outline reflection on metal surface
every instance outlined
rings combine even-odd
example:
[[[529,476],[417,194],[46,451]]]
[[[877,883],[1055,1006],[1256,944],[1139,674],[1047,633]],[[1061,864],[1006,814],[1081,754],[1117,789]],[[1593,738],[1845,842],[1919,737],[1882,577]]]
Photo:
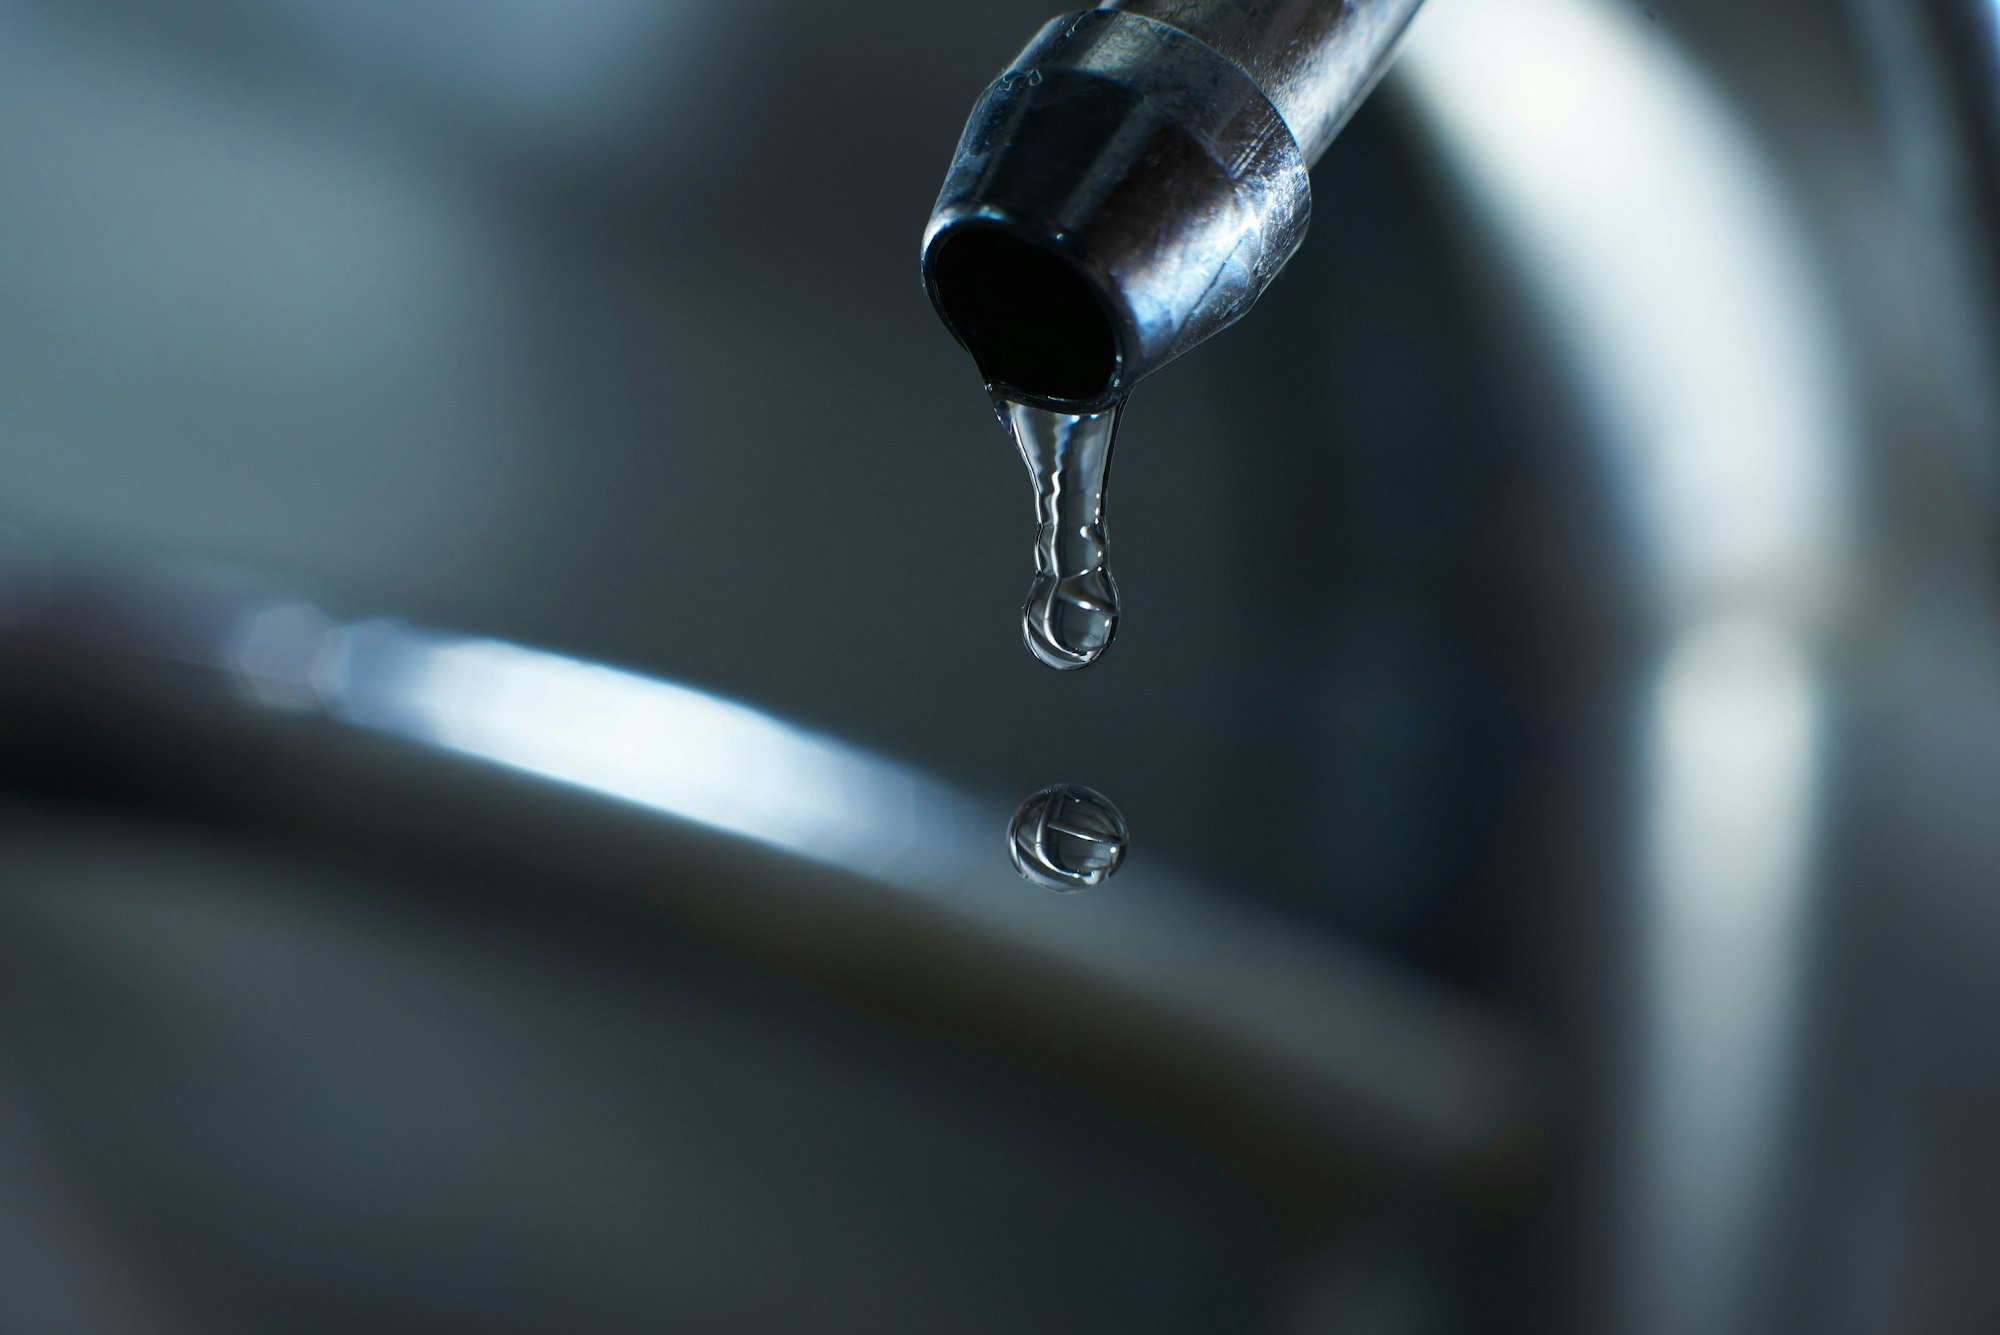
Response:
[[[1633,1194],[1615,1209],[1624,1270],[1617,1282],[1620,1330],[1721,1334],[1753,1324],[1760,1214],[1776,1185],[1766,1173],[1788,1090],[1788,1053],[1809,905],[1819,706],[1815,633],[1840,600],[1851,421],[1828,332],[1832,326],[1774,174],[1742,126],[1653,24],[1597,0],[1518,0],[1505,6],[1438,0],[1418,25],[1402,71],[1450,160],[1544,299],[1591,412],[1646,562],[1646,598],[1665,638],[1638,756],[1641,771],[1637,995],[1629,999],[1635,1115],[1620,1177]]]
[[[973,356],[989,386],[1007,397],[1072,412],[1105,410],[1126,397],[1139,381],[1242,317],[1296,251],[1310,211],[1308,162],[1282,119],[1241,66],[1176,28],[1131,14],[1098,9],[1049,22],[974,105],[923,238],[923,271],[937,313]],[[989,243],[997,229],[1043,259],[1002,282]],[[1069,290],[1079,277],[1084,288],[1067,318],[1050,325],[1051,297]],[[1045,350],[1070,343],[1095,316],[1105,322],[1104,333],[1051,360]]]
[[[1747,597],[1778,612],[1824,591],[1843,489],[1850,422],[1827,333],[1831,325],[1769,166],[1711,89],[1650,24],[1598,0],[1518,0],[1503,7],[1439,0],[1418,24],[1403,68],[1454,167],[1478,194],[1552,309],[1626,486],[1663,599],[1673,611],[1701,615],[1718,601]]]
[[[343,721],[420,741],[615,798],[832,866],[866,874],[939,872],[955,850],[958,816],[950,799],[920,798],[916,777],[897,766],[734,702],[682,685],[498,641],[436,634],[385,620],[340,627],[306,604],[280,603],[245,614],[233,642],[231,665],[259,702],[287,707],[321,707]]]
[[[1743,617],[1679,635],[1657,686],[1647,804],[1649,893],[1639,928],[1645,948],[1640,1052],[1648,1053],[1638,1100],[1651,1150],[1635,1167],[1640,1200],[1650,1203],[1635,1222],[1637,1251],[1650,1258],[1652,1283],[1637,1296],[1652,1330],[1725,1329],[1712,1303],[1745,1304],[1764,1221],[1759,1214],[1783,1155],[1777,1131],[1791,1072],[1788,1050],[1800,974],[1821,705],[1808,661],[1796,640],[1759,619]]]
[[[1522,1054],[1509,1032],[1333,942],[1315,939],[1157,863],[1121,873],[1121,895],[1054,898],[1025,892],[1000,848],[1010,813],[933,777],[730,700],[675,683],[500,641],[448,635],[382,619],[342,625],[296,601],[241,606],[209,656],[260,706],[320,708],[338,721],[559,782],[866,877],[869,884],[825,882],[824,893],[920,901],[926,914],[974,934],[992,950],[1066,970],[1139,1002],[1165,1034],[1210,1034],[1234,1064],[1268,1065],[1312,1108],[1328,1137],[1392,1134],[1397,1152],[1440,1162],[1492,1153],[1532,1117]]]
[[[239,684],[253,701],[275,708],[308,711],[325,706],[332,685],[327,678],[343,640],[341,631],[323,611],[307,602],[293,599],[258,608],[238,618],[228,660]]]
[[[1120,0],[1117,8],[1168,24],[1193,35],[1246,69],[1283,118],[1309,162],[1317,160],[1380,79],[1420,0],[1348,0],[1344,3],[1297,4],[1289,0]]]

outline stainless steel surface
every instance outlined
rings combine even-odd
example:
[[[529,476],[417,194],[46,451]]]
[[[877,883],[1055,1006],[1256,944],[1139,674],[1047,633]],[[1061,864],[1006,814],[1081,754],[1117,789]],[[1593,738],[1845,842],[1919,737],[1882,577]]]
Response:
[[[453,6],[77,0],[0,11],[0,1167],[0,1326],[14,1330],[1109,1330],[1278,1335],[1949,1335],[2000,1328],[1989,1240],[1998,1232],[2000,652],[1980,370],[1994,232],[1966,223],[1978,105],[1874,4],[1436,0],[1316,174],[1314,236],[1241,326],[1134,397],[1116,507],[1128,625],[1101,667],[1060,680],[1018,650],[1022,487],[964,364],[910,281],[908,249],[970,95],[1044,10],[604,1]],[[1117,880],[1066,899],[1018,883],[1002,842],[1011,802],[1058,780],[1114,794],[1135,839]]]
[[[1155,19],[1191,34],[1244,69],[1283,117],[1308,164],[1315,163],[1388,68],[1392,53],[1422,0],[1117,0],[1106,7]]]
[[[897,1008],[723,959],[638,902],[538,896],[502,869],[416,870],[412,849],[382,865],[339,838],[270,846],[242,828],[10,808],[0,814],[0,1035],[7,1083],[0,1101],[0,1310],[10,1331],[532,1331],[821,1330],[939,1329],[997,1335],[1026,1328],[1083,1333],[1135,1319],[1178,1333],[1223,1328],[1257,1293],[1256,1205],[1232,1175],[1052,1068],[968,1066],[959,1054],[994,1035],[882,1021]],[[584,821],[565,852],[601,867],[608,847]],[[669,857],[676,882],[700,865],[654,841]],[[712,890],[756,888],[709,867]]]
[[[1538,1152],[1538,1073],[1523,1037],[1446,994],[1208,888],[1156,858],[1051,918],[1006,865],[1006,808],[934,777],[704,692],[543,651],[374,619],[341,625],[308,604],[202,578],[111,585],[56,573],[0,634],[0,680],[13,714],[0,776],[0,1069],[32,1099],[0,1110],[0,1234],[15,1255],[50,1251],[68,1272],[56,1280],[0,1262],[0,1316],[33,1324],[62,1306],[62,1287],[118,1279],[124,1255],[95,1238],[108,1209],[148,1255],[173,1254],[180,1273],[83,1310],[84,1329],[203,1327],[225,1318],[311,1330],[398,1323],[424,1293],[460,1328],[527,1330],[583,1312],[603,1330],[742,1323],[773,1329],[822,1304],[821,1329],[865,1331],[890,1323],[1004,1331],[1059,1294],[1038,1328],[1087,1330],[1147,1312],[1150,1328],[1234,1329],[1254,1305],[1263,1228],[1315,1245],[1332,1212],[1364,1220],[1385,1188],[1466,1199],[1525,1175]],[[262,1283],[240,1284],[243,1220],[373,1271],[313,1304],[312,1265],[287,1244],[253,1260]],[[1088,1182],[1057,1160],[1102,1132],[1125,1142]],[[176,1108],[202,1146],[198,1170],[154,1110]],[[958,1275],[944,1286],[881,1284],[911,1264]],[[523,1271],[498,1291],[483,1277],[495,1252],[520,1256]],[[1000,1077],[953,1070],[962,1047],[999,1058]],[[1067,1254],[1014,1274],[1022,1238]],[[468,1180],[502,1209],[458,1220]],[[44,759],[58,748],[83,785],[66,794]],[[1180,1255],[1184,1281],[1144,1279],[1162,1255]],[[851,1018],[814,1017],[814,992],[843,1000]],[[782,1287],[752,1276],[794,1249]],[[959,1308],[987,1284],[1015,1295]],[[342,1231],[387,1209],[360,1241]]]
[[[1607,1170],[1636,1189],[1601,1205],[1613,1265],[1602,1320],[1620,1331],[1751,1333],[1766,1329],[1771,1237],[1762,1223],[1783,1208],[1778,1163],[1798,1121],[1799,1013],[1812,971],[1811,942],[1823,900],[1822,789],[1840,680],[1832,647],[1862,613],[1852,574],[1865,560],[1854,482],[1858,408],[1842,370],[1833,303],[1800,243],[1806,223],[1779,178],[1682,56],[1655,42],[1642,19],[1562,0],[1524,0],[1504,11],[1455,4],[1413,39],[1408,86],[1469,198],[1559,319],[1589,336],[1566,339],[1564,354],[1597,420],[1596,446],[1624,478],[1635,547],[1633,611],[1648,628],[1633,734],[1640,834],[1633,850],[1632,949],[1603,1000],[1632,1027],[1613,1086],[1638,1112],[1607,1148]]]
[[[933,304],[996,391],[1045,406],[1101,408],[1122,400],[1139,381],[1241,318],[1297,250],[1310,216],[1307,170],[1381,76],[1417,0],[1309,3],[1167,3],[1108,6],[1051,20],[981,97],[970,115],[923,239],[923,269]]]
[[[2000,229],[2000,15],[1983,0],[1928,0],[1918,4],[1891,0],[1848,0],[1857,36],[1857,58],[1866,72],[1899,190],[1912,207],[1911,223],[1922,231],[1910,277],[1940,332],[1932,348],[1949,376],[1943,389],[1962,422],[1960,462],[1970,481],[1993,504],[2000,500],[2000,462],[1990,444],[2000,436],[2000,331],[1994,315],[2000,304],[2000,261],[1986,241]]]
[[[1133,16],[1098,9],[1054,20],[1037,35],[974,106],[923,239],[924,278],[938,312],[975,358],[987,382],[1010,396],[1052,406],[1100,408],[1121,401],[1136,382],[1242,316],[1294,252],[1304,232],[1310,206],[1305,161],[1278,114],[1239,67],[1175,28]]]

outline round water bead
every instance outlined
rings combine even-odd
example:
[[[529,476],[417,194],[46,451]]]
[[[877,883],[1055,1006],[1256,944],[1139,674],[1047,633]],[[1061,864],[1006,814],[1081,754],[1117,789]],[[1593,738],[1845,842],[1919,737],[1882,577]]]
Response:
[[[1130,840],[1125,820],[1110,800],[1089,787],[1061,783],[1033,794],[1019,807],[1009,828],[1009,852],[1015,867],[1023,877],[1050,890],[1067,893],[1096,886],[1116,872],[1124,860]]]
[[[1093,664],[1113,642],[1119,618],[1117,586],[1108,571],[1101,566],[1068,577],[1037,576],[1023,610],[1023,638],[1030,651],[1042,664],[1060,670],[1073,670]]]

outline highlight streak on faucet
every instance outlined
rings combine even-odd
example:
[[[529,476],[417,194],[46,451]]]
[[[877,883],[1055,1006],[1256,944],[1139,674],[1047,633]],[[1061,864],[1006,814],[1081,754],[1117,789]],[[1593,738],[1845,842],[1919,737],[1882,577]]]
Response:
[[[1764,1254],[1759,1212],[1771,1201],[1790,1097],[1794,1018],[1811,918],[1816,775],[1824,758],[1818,631],[1841,601],[1850,420],[1828,337],[1832,315],[1802,255],[1806,247],[1771,171],[1737,119],[1656,29],[1599,0],[1432,1],[1400,67],[1449,159],[1547,302],[1638,524],[1651,604],[1665,637],[1634,757],[1643,781],[1634,984],[1622,1004],[1635,1031],[1631,1120],[1612,1172],[1631,1196],[1611,1207],[1619,1257],[1613,1329],[1628,1335],[1748,1335],[1756,1326]]]
[[[1123,871],[1133,894],[1069,897],[1053,915],[992,853],[1008,812],[925,773],[733,700],[673,682],[499,640],[449,634],[387,619],[341,624],[301,601],[264,601],[244,606],[214,641],[175,646],[172,654],[228,671],[258,708],[322,711],[340,723],[593,793],[856,875],[825,879],[820,894],[911,905],[921,914],[975,933],[998,953],[1054,965],[1143,1002],[1163,1022],[1226,1038],[1233,1060],[1274,1063],[1325,1116],[1327,1136],[1344,1144],[1393,1127],[1415,1157],[1433,1165],[1488,1153],[1530,1115],[1520,1051],[1491,1026],[1428,991],[1412,996],[1369,960],[1157,864]],[[1100,879],[1123,860],[1118,848],[1084,850],[1085,874]],[[1104,824],[1076,823],[1070,835],[1124,837],[1114,812]]]
[[[746,706],[679,684],[498,641],[421,632],[396,623],[376,621],[342,629],[333,659],[320,673],[327,711],[348,722],[401,735],[643,806],[857,873],[938,874],[937,858],[955,847],[963,814],[958,803],[934,790],[921,795],[914,773]]]

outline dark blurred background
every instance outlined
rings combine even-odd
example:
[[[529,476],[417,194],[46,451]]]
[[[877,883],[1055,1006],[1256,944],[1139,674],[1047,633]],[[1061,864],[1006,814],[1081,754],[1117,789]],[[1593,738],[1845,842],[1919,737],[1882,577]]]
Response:
[[[1983,5],[1815,0],[1431,0],[1391,77],[1315,170],[1312,236],[1251,320],[1142,388],[1125,416],[1109,513],[1127,614],[1103,664],[1058,677],[1018,644],[1033,521],[1023,469],[917,280],[917,239],[971,100],[1050,12],[1040,6],[554,0],[0,0],[0,1332],[336,1331],[1985,1332],[2000,1328],[2000,970],[2000,685],[1994,641],[1996,50]],[[1012,877],[1000,839],[1013,801],[1056,780],[1103,788],[1134,827],[1131,868],[1090,896],[1059,900]]]

